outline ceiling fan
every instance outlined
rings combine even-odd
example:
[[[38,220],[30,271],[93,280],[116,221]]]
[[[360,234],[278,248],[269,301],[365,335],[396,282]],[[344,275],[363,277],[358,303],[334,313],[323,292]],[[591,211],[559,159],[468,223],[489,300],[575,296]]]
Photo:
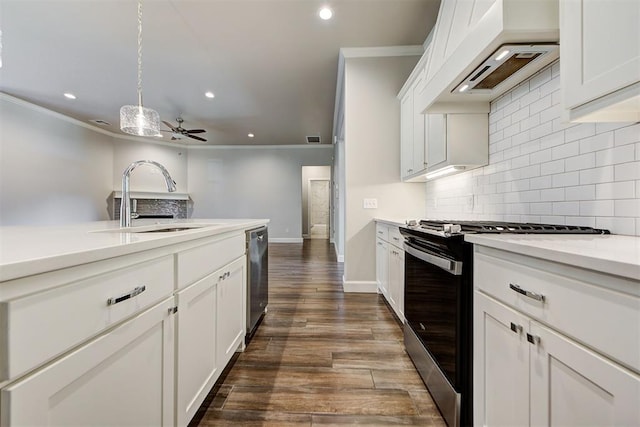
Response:
[[[194,129],[188,130],[183,128],[181,124],[185,121],[179,117],[175,119],[178,123],[178,126],[174,126],[168,122],[163,120],[164,124],[172,130],[170,131],[162,131],[165,132],[172,132],[171,140],[179,140],[184,138],[185,136],[196,140],[206,142],[207,140],[201,137],[193,135],[194,134],[203,133],[207,131],[203,129]]]

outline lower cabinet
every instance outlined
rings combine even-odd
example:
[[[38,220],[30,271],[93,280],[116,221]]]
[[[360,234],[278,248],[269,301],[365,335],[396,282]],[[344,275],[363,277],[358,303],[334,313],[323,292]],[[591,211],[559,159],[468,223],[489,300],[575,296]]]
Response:
[[[376,242],[376,279],[378,286],[379,293],[383,295],[399,319],[404,323],[404,251],[402,248],[403,239],[397,226],[389,226],[385,224],[378,223],[376,226],[377,235]]]
[[[638,405],[640,394],[640,376],[616,364],[584,346],[482,293],[475,291],[474,347],[474,408],[476,425],[552,425],[573,426],[578,425],[621,426],[640,425],[640,409]]]
[[[170,426],[174,424],[173,380],[175,337],[175,317],[170,310],[173,305],[173,296],[143,312],[103,335],[85,344],[53,363],[28,375],[2,390],[1,394],[2,410],[0,424],[4,426],[75,426],[90,425],[113,426],[139,426],[143,425]]]
[[[245,289],[246,279],[246,260],[244,256],[215,273],[218,277],[216,321],[217,329],[217,348],[216,353],[219,366],[225,366],[238,348],[244,344],[244,340],[246,325]]]
[[[376,238],[376,272],[378,288],[379,293],[383,295],[388,301],[389,297],[389,260],[388,243],[380,238]]]
[[[389,300],[393,309],[400,320],[404,323],[404,251],[393,245],[390,245],[389,254]]]
[[[192,418],[220,374],[216,353],[217,329],[217,294],[218,276],[213,273],[176,294],[178,310],[177,317],[177,351],[176,376],[177,380],[176,389],[176,417],[178,426],[186,426]]]

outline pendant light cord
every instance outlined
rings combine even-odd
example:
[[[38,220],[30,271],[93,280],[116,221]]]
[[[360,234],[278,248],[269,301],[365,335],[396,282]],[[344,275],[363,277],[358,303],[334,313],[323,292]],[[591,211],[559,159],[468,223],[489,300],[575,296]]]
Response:
[[[143,105],[142,98],[142,0],[138,0],[138,15],[137,13],[138,20],[138,36],[137,40],[138,44],[137,58],[138,62],[137,88],[138,94],[138,105],[141,106]]]

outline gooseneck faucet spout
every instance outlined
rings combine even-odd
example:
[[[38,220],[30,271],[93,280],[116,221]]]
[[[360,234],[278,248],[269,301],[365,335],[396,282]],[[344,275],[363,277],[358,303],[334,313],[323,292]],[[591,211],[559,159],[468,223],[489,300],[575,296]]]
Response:
[[[122,190],[120,210],[120,228],[131,227],[131,211],[130,188],[130,176],[132,171],[138,166],[142,164],[148,164],[157,167],[162,173],[165,179],[167,186],[169,192],[176,192],[176,183],[172,178],[167,170],[164,166],[157,162],[149,160],[139,160],[130,164],[124,171],[122,177]]]

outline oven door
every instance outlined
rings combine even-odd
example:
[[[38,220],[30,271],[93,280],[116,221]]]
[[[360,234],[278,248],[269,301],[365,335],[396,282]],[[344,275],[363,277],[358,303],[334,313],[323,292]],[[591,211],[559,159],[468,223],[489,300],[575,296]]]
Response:
[[[405,319],[405,345],[410,356],[438,406],[449,427],[460,425],[461,401],[468,388],[464,384],[464,375],[461,358],[462,354],[461,321],[464,280],[462,272],[463,262],[448,253],[439,252],[418,246],[409,242],[405,242]]]

